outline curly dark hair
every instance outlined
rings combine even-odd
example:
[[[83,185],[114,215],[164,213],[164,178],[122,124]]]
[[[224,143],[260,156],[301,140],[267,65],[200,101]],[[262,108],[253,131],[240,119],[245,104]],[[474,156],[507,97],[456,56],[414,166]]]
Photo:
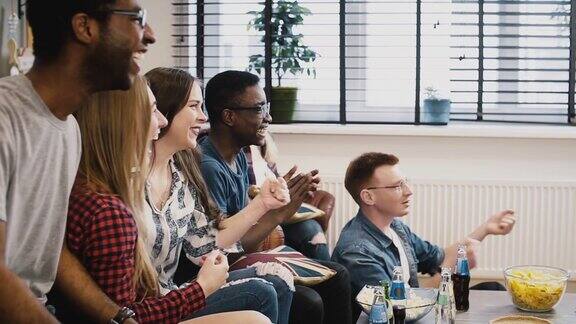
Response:
[[[205,105],[209,119],[211,128],[216,128],[221,121],[221,115],[223,110],[237,103],[237,98],[244,93],[247,88],[257,85],[261,79],[258,76],[245,71],[241,71],[229,70],[218,74],[211,78],[208,82],[205,89]]]

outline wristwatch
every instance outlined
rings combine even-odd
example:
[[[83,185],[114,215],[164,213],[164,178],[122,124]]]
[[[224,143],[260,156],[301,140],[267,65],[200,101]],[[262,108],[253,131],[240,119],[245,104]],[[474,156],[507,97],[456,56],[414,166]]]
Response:
[[[122,324],[126,320],[129,318],[133,318],[135,317],[135,313],[130,308],[126,307],[122,307],[115,316],[114,318],[109,321],[109,324]]]

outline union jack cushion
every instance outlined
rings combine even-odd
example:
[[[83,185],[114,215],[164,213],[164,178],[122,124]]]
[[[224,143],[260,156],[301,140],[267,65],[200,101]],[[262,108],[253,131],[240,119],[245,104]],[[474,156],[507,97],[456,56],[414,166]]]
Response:
[[[312,205],[306,203],[302,203],[297,213],[295,213],[292,217],[285,221],[286,224],[291,224],[296,223],[315,218],[324,216],[325,212],[319,209]]]
[[[262,252],[248,254],[243,256],[230,266],[230,270],[236,270],[246,268],[259,262],[264,263],[272,262],[280,264],[289,270],[294,277],[294,283],[306,286],[312,286],[322,282],[330,278],[336,274],[336,271],[324,266],[316,261],[305,256],[288,246],[283,245],[274,249]]]

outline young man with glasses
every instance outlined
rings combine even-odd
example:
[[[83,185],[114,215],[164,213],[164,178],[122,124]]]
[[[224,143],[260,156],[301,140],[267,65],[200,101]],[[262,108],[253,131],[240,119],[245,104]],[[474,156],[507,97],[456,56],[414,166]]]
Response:
[[[402,266],[405,281],[412,287],[418,287],[417,272],[433,275],[437,274],[443,265],[451,267],[456,263],[457,249],[458,244],[464,244],[471,248],[467,249],[471,268],[475,265],[473,245],[477,244],[489,235],[505,235],[511,232],[515,222],[514,212],[510,210],[501,211],[488,218],[488,220],[460,241],[444,249],[420,238],[405,224],[396,218],[408,215],[413,192],[398,166],[399,160],[395,155],[373,152],[364,154],[351,162],[346,172],[345,185],[347,190],[360,207],[356,216],[346,224],[342,231],[332,256],[333,261],[343,264],[350,271],[353,297],[366,285],[379,285],[381,280],[392,280],[394,266]],[[442,227],[449,227],[451,224],[443,224]]]
[[[128,90],[140,69],[140,62],[149,45],[155,41],[151,30],[146,24],[145,13],[136,0],[69,0],[63,1],[27,0],[26,5],[27,20],[31,27],[34,40],[33,46],[35,61],[29,74],[0,79],[0,323],[53,323],[58,322],[45,307],[47,294],[54,285],[69,298],[69,303],[81,313],[88,314],[97,322],[106,322],[114,318],[123,321],[131,315],[129,310],[121,309],[102,293],[75,257],[63,245],[69,194],[75,179],[80,158],[81,141],[78,126],[72,115],[92,93],[109,90]]]
[[[225,71],[214,76],[206,85],[205,104],[211,127],[209,135],[200,141],[200,147],[204,155],[201,164],[202,173],[216,203],[224,214],[234,215],[248,204],[249,174],[247,160],[243,148],[252,145],[262,146],[265,142],[268,127],[272,120],[264,91],[259,84],[259,77],[244,71]],[[317,261],[337,272],[335,276],[317,285],[310,287],[296,286],[290,314],[290,323],[339,323],[344,324],[351,323],[350,285],[347,271],[340,265],[327,261]],[[245,252],[255,252],[258,246],[277,226],[296,213],[309,191],[316,190],[318,181],[316,172],[302,174],[292,177],[292,171],[286,176],[290,193],[290,203],[284,207],[271,211],[262,217],[245,235],[241,240]]]
[[[248,202],[249,175],[247,158],[242,149],[251,145],[261,146],[265,144],[267,129],[272,120],[269,113],[270,107],[263,89],[259,84],[258,76],[242,71],[226,71],[217,75],[209,81],[206,87],[206,98],[205,102],[209,117],[211,128],[209,136],[201,140],[200,146],[204,154],[201,166],[204,177],[218,206],[224,214],[233,215],[245,207]],[[249,231],[243,239],[242,243],[246,251],[254,251],[260,243],[274,228],[296,212],[300,206],[308,191],[316,190],[318,179],[315,172],[306,175],[300,174],[292,180],[286,178],[291,192],[291,202],[284,208],[274,211],[270,217],[265,217]]]

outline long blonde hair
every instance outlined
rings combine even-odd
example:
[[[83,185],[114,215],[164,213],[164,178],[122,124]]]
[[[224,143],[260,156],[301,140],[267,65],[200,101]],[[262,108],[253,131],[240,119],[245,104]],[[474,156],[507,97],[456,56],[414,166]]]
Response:
[[[145,178],[148,163],[149,131],[151,120],[151,105],[148,95],[148,87],[146,79],[137,76],[132,87],[129,91],[109,91],[94,94],[76,114],[82,136],[82,155],[79,170],[80,174],[86,178],[87,184],[93,190],[107,194],[117,195],[131,211],[138,228],[138,237],[135,254],[135,270],[133,278],[133,284],[140,298],[159,295],[158,277],[144,242],[146,232],[143,211]]]

